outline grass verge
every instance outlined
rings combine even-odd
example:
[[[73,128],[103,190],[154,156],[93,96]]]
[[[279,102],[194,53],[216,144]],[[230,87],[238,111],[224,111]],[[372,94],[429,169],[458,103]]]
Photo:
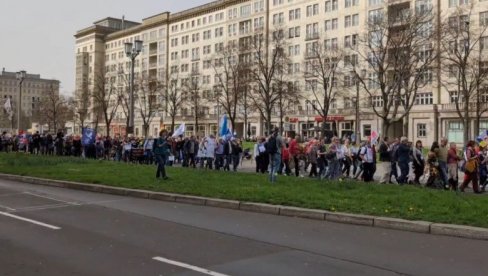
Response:
[[[468,225],[488,228],[488,197],[433,190],[408,186],[401,187],[390,185],[366,184],[352,181],[336,182],[328,182],[309,179],[300,179],[293,177],[279,177],[277,184],[273,185],[267,182],[267,176],[243,173],[233,173],[197,170],[182,168],[168,168],[169,181],[155,180],[155,167],[101,161],[85,160],[77,158],[45,157],[20,154],[2,154],[0,156],[0,172],[11,174],[105,185],[162,192],[167,192],[199,196],[254,202],[320,209],[331,211],[400,218],[411,220],[422,220],[440,223]]]

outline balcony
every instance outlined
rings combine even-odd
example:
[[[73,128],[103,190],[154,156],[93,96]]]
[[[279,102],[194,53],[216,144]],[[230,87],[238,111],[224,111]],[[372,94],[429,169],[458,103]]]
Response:
[[[442,108],[441,111],[455,111],[457,110],[456,105],[456,103],[450,103],[448,104],[442,104],[441,107]],[[468,108],[470,112],[476,112],[476,103],[474,102],[470,102]],[[480,103],[480,109],[487,109],[488,107],[488,102],[484,102]],[[464,109],[466,103],[459,103],[459,109],[462,110]]]
[[[151,49],[149,50],[149,54],[150,56],[157,55],[158,51],[157,53],[157,48],[155,49]]]
[[[319,39],[319,34],[317,33],[307,33],[306,36],[306,41],[315,40]]]
[[[157,62],[153,62],[149,63],[149,68],[152,69],[157,67]]]
[[[388,5],[395,5],[404,3],[408,3],[409,4],[411,0],[388,0]]]
[[[313,52],[307,52],[305,55],[305,59],[314,59],[318,58],[318,57],[317,53]]]
[[[252,32],[251,31],[250,29],[240,29],[239,31],[239,35],[242,36],[248,35]]]

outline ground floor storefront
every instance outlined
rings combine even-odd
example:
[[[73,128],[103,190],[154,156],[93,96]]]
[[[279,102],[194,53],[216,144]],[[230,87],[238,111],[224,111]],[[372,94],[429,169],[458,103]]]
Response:
[[[441,105],[437,107],[433,106],[417,106],[412,109],[408,116],[397,120],[391,124],[387,133],[382,128],[383,124],[382,119],[371,110],[360,110],[358,123],[356,117],[355,110],[338,110],[328,116],[324,119],[311,110],[289,115],[272,117],[272,127],[282,127],[285,134],[295,134],[307,139],[321,136],[322,128],[325,127],[325,136],[329,138],[335,135],[342,138],[351,137],[355,138],[356,124],[359,124],[360,140],[365,141],[374,131],[382,137],[394,137],[407,136],[410,141],[422,141],[424,145],[430,145],[444,136],[450,141],[463,144],[464,125],[455,109],[447,107]],[[199,136],[218,135],[219,129],[219,116],[208,114],[198,119],[197,125],[193,116],[179,116],[175,118],[174,129],[183,123],[186,125],[185,136]],[[237,118],[235,126],[231,126],[234,135],[239,138],[254,139],[267,135],[265,120],[258,116],[249,116],[245,122],[242,117]],[[139,137],[147,136],[157,137],[160,130],[164,129],[171,130],[172,126],[171,117],[155,117],[150,122],[147,135],[145,135],[143,120],[135,119],[134,136]],[[127,136],[126,120],[114,120],[110,127],[110,136]],[[480,133],[474,133],[475,125],[474,115],[472,115],[469,130],[471,139],[475,139]],[[488,130],[488,117],[481,117],[479,128],[480,132]],[[107,135],[105,124],[100,123],[97,131],[99,135]]]

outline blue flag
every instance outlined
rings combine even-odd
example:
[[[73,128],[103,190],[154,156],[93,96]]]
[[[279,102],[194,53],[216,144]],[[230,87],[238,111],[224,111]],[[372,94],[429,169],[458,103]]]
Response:
[[[484,140],[484,139],[488,137],[488,130],[484,130],[486,131],[481,132],[479,136],[477,137],[477,141],[480,142]]]
[[[95,143],[96,137],[96,132],[94,129],[88,128],[84,128],[82,132],[82,145],[85,146],[90,145]]]
[[[227,136],[229,131],[230,131],[228,125],[228,119],[226,114],[224,114],[221,118],[219,128],[219,135],[220,137],[224,137]]]

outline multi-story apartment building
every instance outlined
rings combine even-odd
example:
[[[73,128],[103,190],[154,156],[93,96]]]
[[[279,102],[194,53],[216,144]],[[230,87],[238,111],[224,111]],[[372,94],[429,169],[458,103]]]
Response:
[[[392,19],[407,11],[416,12],[429,10],[433,14],[432,21],[426,23],[430,30],[441,29],[441,25],[460,8],[465,8],[470,15],[469,22],[478,29],[488,24],[488,1],[477,0],[221,0],[173,14],[164,13],[145,19],[140,23],[110,18],[100,21],[76,34],[77,68],[77,94],[84,89],[93,89],[97,85],[96,72],[103,72],[105,77],[113,80],[119,90],[127,92],[127,82],[130,63],[124,52],[124,43],[139,40],[144,41],[144,49],[135,62],[136,79],[147,77],[165,84],[174,83],[182,90],[190,84],[196,84],[198,91],[197,105],[188,94],[176,117],[176,124],[186,123],[188,134],[208,135],[217,133],[218,117],[224,112],[216,94],[216,88],[219,84],[216,64],[221,64],[222,53],[227,45],[241,45],[254,35],[262,33],[267,41],[268,52],[272,52],[270,40],[276,30],[281,30],[286,39],[287,67],[287,78],[299,91],[299,95],[285,110],[284,114],[273,111],[273,124],[278,125],[281,117],[285,117],[285,128],[307,137],[317,135],[318,126],[325,120],[329,129],[341,136],[353,133],[358,122],[362,140],[368,137],[374,129],[381,132],[381,121],[371,107],[381,107],[381,97],[368,94],[360,87],[360,98],[356,98],[356,85],[348,67],[351,63],[367,69],[364,57],[354,50],[344,51],[343,73],[329,82],[340,91],[330,104],[330,110],[327,118],[320,116],[313,106],[318,99],[313,97],[311,82],[306,81],[305,73],[308,69],[311,50],[319,43],[330,49],[358,49],[361,39],[368,31],[368,22],[380,14]],[[462,142],[462,123],[456,108],[456,96],[459,90],[443,80],[450,77],[442,70],[443,64],[438,58],[424,74],[426,84],[420,88],[405,123],[401,121],[392,124],[389,135],[402,135],[404,125],[408,125],[408,135],[410,140],[420,140],[428,144],[442,136],[448,137],[451,141]],[[264,135],[264,120],[258,111],[248,115],[248,125],[244,124],[242,108],[240,106],[234,130],[241,136],[247,135],[255,136]],[[161,129],[170,127],[172,121],[165,109],[167,99],[163,94],[159,111],[152,120],[149,135],[154,135]],[[123,133],[127,115],[122,105],[116,112],[116,118],[111,127],[114,133]],[[142,120],[136,115],[136,135],[142,135]],[[360,121],[356,122],[356,101],[360,105]],[[437,36],[432,45],[440,48],[442,36]],[[488,119],[482,115],[481,128],[488,128]],[[486,42],[483,38],[479,44],[482,51]],[[90,123],[96,119],[91,113]],[[198,130],[194,125],[198,116]],[[488,97],[480,97],[485,103]]]
[[[39,74],[29,74],[26,75],[22,84],[21,117],[21,129],[29,129],[31,122],[38,122],[39,118],[37,118],[35,113],[41,102],[48,94],[52,92],[59,95],[60,82],[56,80],[43,79]],[[0,73],[0,97],[2,100],[2,109],[8,97],[10,101],[13,114],[16,114],[13,117],[14,125],[7,118],[5,110],[1,120],[2,127],[7,129],[13,126],[16,128],[20,88],[19,82],[16,72],[9,72],[4,69]]]

